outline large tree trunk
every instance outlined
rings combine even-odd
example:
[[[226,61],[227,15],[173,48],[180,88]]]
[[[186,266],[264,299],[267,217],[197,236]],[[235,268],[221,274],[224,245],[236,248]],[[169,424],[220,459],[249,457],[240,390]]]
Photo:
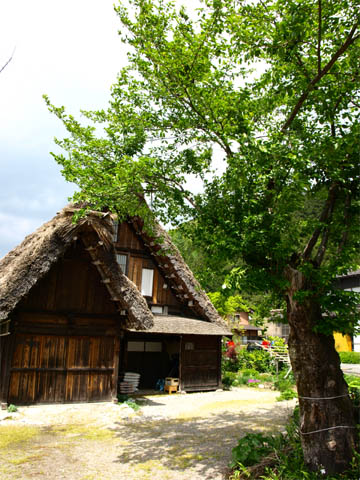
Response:
[[[299,271],[289,268],[286,273],[290,286],[287,296],[288,320],[290,325],[289,348],[290,357],[299,395],[301,439],[305,462],[311,470],[325,469],[326,473],[339,473],[348,468],[352,457],[356,442],[356,431],[352,403],[348,395],[348,389],[341,370],[339,356],[336,351],[333,336],[328,336],[314,332],[313,328],[321,319],[321,310],[314,296],[307,297],[305,301],[299,302],[295,294],[300,290],[309,289],[304,277]]]

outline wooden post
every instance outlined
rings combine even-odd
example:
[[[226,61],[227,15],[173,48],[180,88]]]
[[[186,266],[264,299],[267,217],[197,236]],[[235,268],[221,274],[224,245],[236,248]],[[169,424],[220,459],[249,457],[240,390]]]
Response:
[[[7,406],[10,383],[11,367],[14,344],[15,334],[14,333],[7,335],[0,337],[0,403]]]
[[[179,391],[181,392],[183,389],[182,369],[182,357],[183,341],[183,337],[184,336],[180,335],[180,339],[179,358]]]
[[[117,401],[118,378],[119,367],[120,347],[120,338],[117,336],[115,336],[114,343],[114,358],[113,363],[114,361],[113,381],[112,398],[113,402]]]
[[[223,337],[219,336],[218,343],[218,388],[222,388],[221,367],[222,355],[222,338]]]

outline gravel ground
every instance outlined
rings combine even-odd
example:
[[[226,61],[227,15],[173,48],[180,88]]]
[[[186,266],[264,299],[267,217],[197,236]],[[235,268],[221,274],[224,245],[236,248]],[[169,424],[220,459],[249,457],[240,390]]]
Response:
[[[2,480],[28,479],[45,480],[171,480],[223,480],[226,476],[232,449],[239,438],[249,432],[275,432],[283,430],[285,424],[294,407],[295,402],[275,402],[279,392],[247,388],[237,388],[230,391],[224,391],[188,394],[147,396],[137,399],[142,408],[137,412],[127,407],[109,403],[58,405],[45,405],[20,408],[18,412],[13,414],[0,413],[0,476]]]

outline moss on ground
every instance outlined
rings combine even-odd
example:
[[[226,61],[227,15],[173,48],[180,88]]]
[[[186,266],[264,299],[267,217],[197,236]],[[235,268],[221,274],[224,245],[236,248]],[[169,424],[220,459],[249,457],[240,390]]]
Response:
[[[68,437],[80,437],[84,439],[90,440],[101,441],[111,440],[115,437],[115,433],[108,429],[92,425],[76,424],[70,424],[66,425],[54,426],[51,430],[53,433],[67,436]]]
[[[221,401],[213,402],[202,405],[198,408],[193,410],[184,412],[178,415],[177,418],[179,420],[189,420],[193,418],[200,417],[205,417],[219,411],[233,411],[237,412],[240,408],[254,405],[254,399],[248,400],[239,400]],[[274,399],[270,398],[268,399],[263,399],[261,404],[274,404]]]
[[[40,429],[36,427],[30,426],[6,425],[0,425],[0,451],[7,449],[13,448],[18,445],[22,443],[27,442],[40,433]]]

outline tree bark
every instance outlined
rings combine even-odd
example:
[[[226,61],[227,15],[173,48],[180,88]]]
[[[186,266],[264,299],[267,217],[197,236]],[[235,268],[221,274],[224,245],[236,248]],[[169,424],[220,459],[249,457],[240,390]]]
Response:
[[[290,286],[287,292],[287,301],[288,319],[290,327],[289,346],[289,353],[299,395],[301,440],[305,463],[313,471],[324,469],[326,474],[339,473],[349,468],[356,442],[356,432],[352,402],[348,394],[348,389],[341,370],[339,356],[335,349],[334,337],[314,332],[313,328],[321,319],[321,309],[314,296],[310,296],[300,303],[297,299],[295,294],[301,290],[312,290],[302,273],[289,267],[286,272],[286,276],[289,281]]]

